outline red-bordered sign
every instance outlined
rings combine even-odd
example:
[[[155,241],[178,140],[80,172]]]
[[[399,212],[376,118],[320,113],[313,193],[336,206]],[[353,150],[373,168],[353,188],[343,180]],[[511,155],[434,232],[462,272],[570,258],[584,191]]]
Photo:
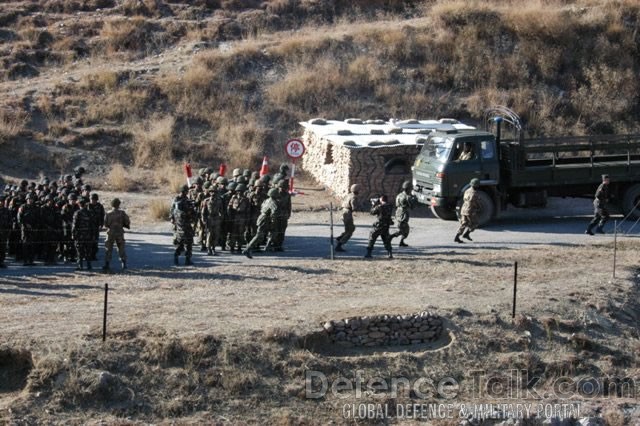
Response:
[[[305,152],[305,148],[303,142],[299,139],[289,139],[285,144],[285,151],[288,157],[294,160],[301,158]]]

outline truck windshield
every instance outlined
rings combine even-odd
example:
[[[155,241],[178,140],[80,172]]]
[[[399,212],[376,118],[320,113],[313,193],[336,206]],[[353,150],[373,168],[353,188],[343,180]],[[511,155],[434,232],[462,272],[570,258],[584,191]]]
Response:
[[[429,157],[437,159],[439,161],[444,162],[448,160],[451,150],[454,144],[453,138],[447,138],[435,136],[430,138],[425,144],[424,148],[428,154]]]

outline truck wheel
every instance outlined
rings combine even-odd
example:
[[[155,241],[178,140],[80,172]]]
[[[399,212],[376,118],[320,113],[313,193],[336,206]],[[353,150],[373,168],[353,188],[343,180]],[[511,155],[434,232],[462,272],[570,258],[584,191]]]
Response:
[[[433,204],[430,208],[432,213],[438,218],[444,220],[457,220],[456,210],[448,207],[442,206],[433,206]]]
[[[495,215],[495,205],[490,195],[481,190],[477,192],[481,206],[480,212],[478,218],[478,227],[482,227],[487,224],[492,220]],[[458,218],[460,218],[460,213],[462,205],[462,199],[460,199],[460,203],[456,211]]]
[[[640,218],[640,207],[638,204],[640,201],[640,184],[636,184],[626,189],[626,190],[623,196],[622,204],[622,208],[625,215],[631,213],[630,216],[635,219]]]

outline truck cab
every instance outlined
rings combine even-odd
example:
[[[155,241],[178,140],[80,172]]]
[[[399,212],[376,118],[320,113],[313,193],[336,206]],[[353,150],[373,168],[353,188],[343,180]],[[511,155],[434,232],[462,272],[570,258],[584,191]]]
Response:
[[[428,135],[419,154],[416,158],[412,168],[414,193],[420,203],[427,204],[438,218],[450,220],[456,218],[456,209],[472,178],[480,179],[483,192],[481,199],[483,204],[481,224],[488,222],[495,214],[498,203],[497,188],[499,180],[500,166],[495,136],[485,131],[452,129],[443,131],[437,131]]]

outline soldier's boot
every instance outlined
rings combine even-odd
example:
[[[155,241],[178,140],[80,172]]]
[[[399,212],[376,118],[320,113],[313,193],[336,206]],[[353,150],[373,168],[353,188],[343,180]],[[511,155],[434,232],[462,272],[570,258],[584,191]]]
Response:
[[[192,266],[193,264],[192,260],[191,262],[191,258],[189,255],[187,258],[186,256],[185,265],[188,266]]]
[[[367,247],[365,256],[363,257],[367,258],[371,258],[372,256],[372,250],[374,249]]]
[[[127,261],[125,260],[121,260],[121,267],[122,271],[128,270],[127,269]]]
[[[210,257],[211,256],[213,255],[213,251],[212,248],[208,248],[207,253]]]
[[[460,243],[464,243],[460,238],[461,234],[459,233],[457,233],[454,239],[454,242]]]
[[[108,272],[110,269],[110,262],[106,261],[105,262],[105,263],[103,267],[102,266],[102,271],[104,272]]]
[[[207,250],[206,246],[205,245],[201,245],[200,251],[202,252],[206,252]]]
[[[473,241],[470,236],[471,231],[468,228],[464,234],[463,233],[463,238],[464,238],[470,241]]]
[[[409,245],[405,243],[405,239],[403,237],[399,243],[399,247],[408,247]]]
[[[389,250],[387,251],[388,255],[388,259],[393,259],[393,257],[392,250]]]
[[[175,266],[179,266],[179,255],[176,253],[174,253],[174,264]]]
[[[247,258],[251,259],[253,258],[251,252],[251,250],[247,248],[248,249],[246,249],[241,253],[244,254]]]
[[[594,226],[593,224],[589,224],[587,229],[585,230],[585,234],[592,235],[594,235],[592,231],[592,230]]]
[[[77,263],[76,270],[83,270],[83,262],[82,260],[78,260]]]
[[[605,226],[601,224],[596,227],[596,232],[600,234],[605,234],[604,229],[603,231],[603,226]]]
[[[87,259],[87,270],[92,270],[92,266],[91,261]]]
[[[342,243],[338,242],[335,248],[335,251],[338,252],[345,252],[346,250],[342,248]]]

